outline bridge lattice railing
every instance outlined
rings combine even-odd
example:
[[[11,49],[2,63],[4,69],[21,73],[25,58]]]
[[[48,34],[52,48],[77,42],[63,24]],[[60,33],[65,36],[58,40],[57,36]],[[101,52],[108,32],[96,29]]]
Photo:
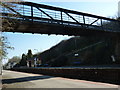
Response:
[[[99,30],[109,31],[114,32],[120,32],[120,21],[113,19],[108,18],[94,15],[80,12],[76,11],[70,10],[54,7],[41,4],[39,4],[28,2],[24,2],[18,3],[12,2],[10,3],[6,2],[6,3],[4,2],[2,6],[2,16],[3,18],[16,19],[21,21],[21,22],[25,21],[34,22],[46,23],[55,24],[71,26],[76,26],[88,29]]]

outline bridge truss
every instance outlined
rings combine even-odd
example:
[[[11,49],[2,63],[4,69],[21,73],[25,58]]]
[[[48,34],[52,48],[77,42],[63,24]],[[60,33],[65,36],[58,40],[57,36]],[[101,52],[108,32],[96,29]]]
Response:
[[[2,8],[2,18],[7,18],[8,20],[15,21],[16,25],[14,25],[14,29],[10,30],[3,30],[3,32],[15,32],[32,33],[49,34],[53,34],[72,35],[88,35],[101,33],[117,33],[115,32],[119,33],[120,31],[120,21],[113,19],[108,18],[94,15],[86,13],[70,10],[65,9],[51,6],[29,2],[22,2],[18,3],[12,2],[10,3],[6,2],[5,4],[5,2],[1,4]]]

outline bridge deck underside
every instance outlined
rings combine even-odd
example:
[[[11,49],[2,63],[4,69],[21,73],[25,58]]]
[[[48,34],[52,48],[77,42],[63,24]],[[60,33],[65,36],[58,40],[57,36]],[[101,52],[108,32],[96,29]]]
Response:
[[[109,36],[114,35],[116,35],[116,33],[108,31],[98,30],[88,28],[84,28],[79,26],[74,26],[64,25],[54,24],[42,23],[24,22],[25,23],[21,23],[16,27],[14,28],[16,29],[5,31],[6,32],[14,32],[27,33],[31,33],[35,34],[33,33],[42,34],[46,34],[50,35],[51,34],[60,35],[64,35],[73,36],[71,35],[78,36],[92,36],[90,35],[94,36],[97,35],[98,37],[98,35],[102,36],[111,35]]]

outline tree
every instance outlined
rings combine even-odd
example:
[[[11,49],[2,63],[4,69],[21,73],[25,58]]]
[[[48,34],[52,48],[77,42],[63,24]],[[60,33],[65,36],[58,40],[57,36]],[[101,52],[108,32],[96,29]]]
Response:
[[[27,55],[27,59],[31,59],[33,55],[32,56],[32,52],[29,48]]]
[[[27,57],[23,52],[22,57],[22,58],[19,64],[21,66],[27,66],[27,61],[26,63]]]
[[[6,69],[11,68],[9,66],[10,64],[12,68],[13,67],[15,66],[20,62],[21,58],[17,56],[12,57],[10,60],[9,58],[8,62],[3,66],[5,70]]]
[[[16,19],[12,19],[14,18],[18,18],[22,16],[19,12],[20,11],[22,7],[21,7],[17,4],[23,1],[21,0],[16,1],[18,2],[11,2],[13,1],[9,2],[4,2],[6,1],[2,2],[0,0],[0,5],[2,8],[2,25],[0,27],[2,26],[2,31],[7,31],[15,29],[19,24],[18,22],[20,22]]]
[[[2,15],[1,13],[0,16],[0,22],[1,20],[0,25],[1,23],[0,28],[0,69],[2,72],[1,68],[2,64],[1,66],[2,62],[1,64],[2,59],[6,57],[7,55],[7,49],[11,49],[12,48],[7,41],[7,38],[4,36],[2,36],[1,32],[6,31],[4,30],[8,31],[15,28],[16,26],[16,21],[18,20],[14,20],[11,18],[11,19],[7,17],[18,17],[20,16],[17,14],[9,14],[9,12],[13,11],[14,12],[18,11],[11,8],[13,7],[16,8],[16,6],[9,2],[5,2],[4,0],[1,1],[0,2],[0,11],[2,11]],[[8,13],[3,12],[3,8],[5,10],[6,7]],[[18,4],[20,1],[21,0],[18,0]],[[2,10],[1,9],[2,7]]]
[[[7,40],[7,37],[3,35],[2,34],[3,31],[8,31],[14,29],[18,23],[17,24],[18,21],[17,20],[13,20],[12,17],[20,17],[20,14],[16,11],[20,11],[18,10],[22,8],[20,7],[16,4],[12,3],[12,1],[10,2],[6,2],[3,0],[4,1],[0,1],[0,7],[2,8],[1,12],[2,10],[2,14],[0,14],[0,16],[3,16],[1,17],[0,17],[0,21],[1,19],[2,23],[0,22],[1,23],[0,28],[0,60],[1,60],[7,56],[7,49],[12,49],[14,48],[10,46]],[[18,3],[22,1],[23,0],[19,0],[15,3]]]
[[[3,36],[0,36],[0,60],[1,60],[6,57],[8,53],[7,54],[7,49],[14,49],[14,48],[10,46],[8,40],[7,42],[7,37]]]
[[[9,62],[13,62],[20,63],[18,62],[22,59],[20,57],[16,56],[13,57],[7,61]]]

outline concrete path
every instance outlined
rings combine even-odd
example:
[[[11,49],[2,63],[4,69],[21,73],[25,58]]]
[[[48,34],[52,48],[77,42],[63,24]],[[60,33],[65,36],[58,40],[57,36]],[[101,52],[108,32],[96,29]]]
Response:
[[[94,82],[82,80],[72,79],[65,78],[59,77],[48,76],[37,74],[24,73],[20,72],[11,71],[3,70],[2,80],[3,86],[3,88],[113,88],[114,90],[118,90],[118,85],[104,83]]]

